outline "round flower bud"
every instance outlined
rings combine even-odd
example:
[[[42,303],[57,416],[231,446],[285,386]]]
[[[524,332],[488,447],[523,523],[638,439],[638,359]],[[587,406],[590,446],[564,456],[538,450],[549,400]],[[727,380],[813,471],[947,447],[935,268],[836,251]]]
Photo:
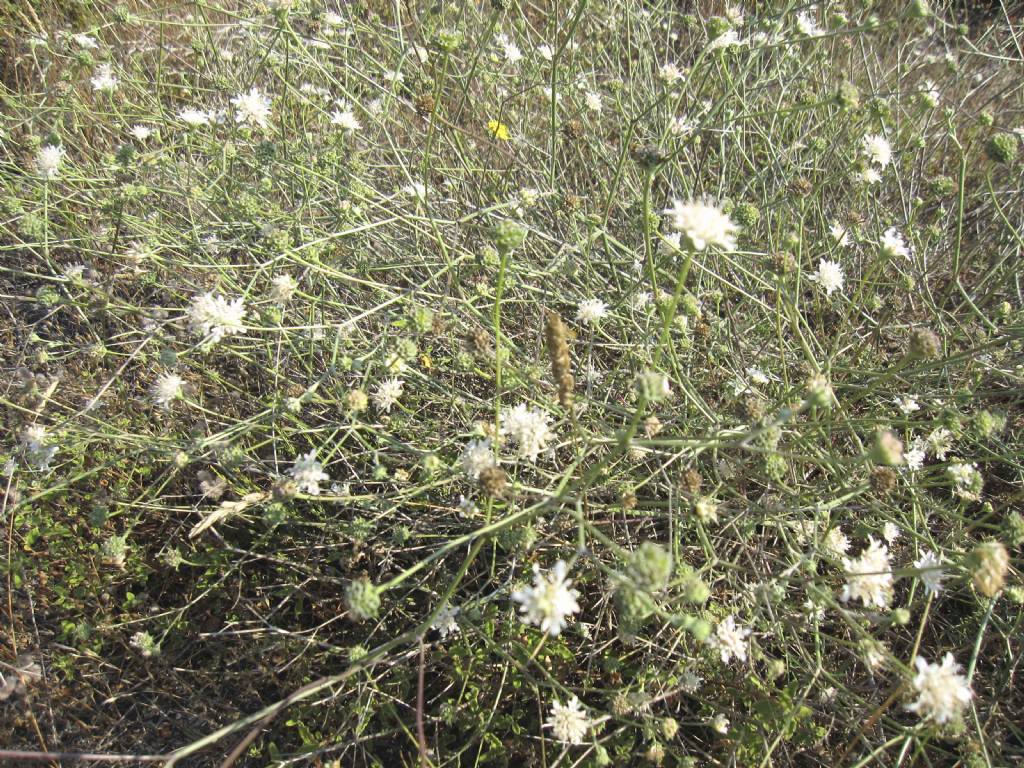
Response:
[[[876,464],[884,466],[898,466],[903,463],[903,443],[890,431],[880,431],[876,436],[875,442],[870,453],[871,460]]]
[[[745,228],[749,228],[754,226],[760,221],[760,212],[758,208],[750,203],[740,203],[735,209],[732,215],[736,222]]]
[[[872,490],[877,494],[882,496],[887,495],[896,488],[898,477],[895,471],[886,466],[879,466],[874,468],[870,480]]]
[[[1016,157],[1017,151],[1017,141],[1015,136],[1003,133],[993,136],[988,142],[986,146],[986,154],[992,161],[1008,165],[1012,164]]]
[[[1005,547],[1001,542],[994,540],[978,544],[969,557],[969,561],[973,584],[978,591],[988,597],[994,596],[1002,589],[1009,566],[1009,556]]]
[[[354,414],[362,412],[368,408],[369,400],[367,395],[362,389],[353,389],[348,392],[346,396],[345,402],[347,410]]]
[[[510,220],[503,220],[494,226],[492,230],[492,237],[496,248],[502,253],[507,253],[523,245],[526,237],[527,231],[521,224]]]
[[[638,393],[645,399],[650,402],[657,402],[666,398],[671,394],[671,389],[667,377],[663,374],[656,372],[644,372],[637,377],[636,384]]]
[[[655,765],[661,765],[665,756],[665,751],[663,746],[657,742],[653,742],[645,752],[645,759],[649,762]]]
[[[380,605],[380,595],[378,590],[368,578],[364,576],[349,583],[346,589],[346,602],[349,613],[353,620],[362,621],[377,617]]]
[[[678,732],[679,728],[679,724],[674,718],[668,717],[663,717],[660,722],[661,733],[666,740],[670,740],[674,738]]]
[[[912,358],[919,359],[930,359],[937,358],[941,353],[942,344],[940,339],[935,332],[927,328],[916,328],[910,333],[908,353]]]
[[[831,408],[834,402],[835,398],[832,388],[827,378],[819,374],[815,374],[807,381],[807,400],[809,404],[815,407],[825,409]]]
[[[645,541],[631,555],[629,567],[629,575],[640,588],[650,591],[660,591],[666,587],[671,576],[673,567],[672,556],[663,546],[651,541]]]

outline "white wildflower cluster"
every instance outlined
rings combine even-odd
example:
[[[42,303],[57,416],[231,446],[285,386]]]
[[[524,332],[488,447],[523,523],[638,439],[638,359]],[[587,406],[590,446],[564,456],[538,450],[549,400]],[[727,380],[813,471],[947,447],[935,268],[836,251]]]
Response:
[[[532,409],[524,402],[512,408],[506,408],[502,414],[500,429],[500,434],[510,438],[516,445],[519,458],[523,458],[535,462],[553,436],[550,426],[550,416],[539,409]]]
[[[924,719],[933,721],[941,725],[957,718],[971,701],[973,693],[965,677],[959,673],[961,668],[951,653],[947,653],[940,664],[930,663],[920,657],[915,657],[914,662],[917,672],[911,682],[918,699],[906,707],[910,711],[916,713]]]
[[[66,151],[62,146],[56,145],[48,144],[41,147],[36,154],[35,161],[36,167],[40,175],[45,179],[53,179],[57,177],[66,155]]]
[[[153,401],[159,406],[165,409],[169,409],[173,401],[181,397],[183,393],[184,380],[178,375],[171,373],[166,373],[157,378],[152,387],[151,394]]]
[[[598,299],[588,299],[580,302],[575,319],[585,325],[592,326],[597,325],[601,320],[607,316],[608,309],[606,303]]]
[[[338,101],[337,106],[331,114],[331,124],[336,126],[346,133],[353,133],[362,129],[362,125],[353,108],[347,101]]]
[[[894,227],[890,227],[884,232],[880,241],[880,253],[891,258],[899,257],[909,259],[912,253],[901,234]]]
[[[954,462],[949,465],[946,471],[953,484],[953,491],[955,495],[966,500],[975,501],[979,499],[984,482],[983,478],[974,463]]]
[[[311,495],[319,495],[321,491],[319,483],[330,481],[329,475],[323,471],[323,465],[316,459],[317,451],[314,449],[304,455],[300,455],[295,461],[293,467],[287,471],[295,481],[299,491]]]
[[[235,109],[235,119],[237,123],[253,125],[263,129],[268,128],[271,114],[271,101],[261,90],[254,86],[247,92],[241,93],[231,99],[231,103]]]
[[[843,558],[843,564],[847,579],[840,596],[841,601],[861,600],[865,607],[870,606],[885,609],[889,607],[893,594],[893,576],[887,546],[869,536],[868,545],[857,558]]]
[[[736,249],[736,237],[740,228],[719,207],[706,202],[674,200],[673,205],[663,211],[669,218],[670,227],[686,236],[689,247],[699,252],[712,247],[731,252]]]
[[[24,448],[26,457],[31,465],[38,470],[43,471],[47,470],[58,449],[57,445],[53,444],[51,435],[43,425],[33,424],[26,427],[21,435],[21,441]]]
[[[91,84],[94,91],[101,92],[111,93],[116,90],[119,80],[114,76],[112,66],[108,63],[104,63],[98,66],[91,80]]]
[[[837,291],[842,291],[844,284],[844,272],[842,267],[839,262],[824,258],[820,259],[818,269],[810,278],[814,282],[818,284],[826,291],[826,295],[830,296]]]
[[[481,473],[487,469],[496,466],[496,461],[491,440],[486,438],[479,440],[471,440],[465,447],[460,458],[462,468],[468,479],[472,481],[477,481]]]
[[[243,296],[230,301],[225,297],[208,292],[194,298],[188,310],[188,321],[192,330],[214,345],[227,336],[244,332],[245,328],[243,322],[246,312]]]
[[[389,413],[392,407],[397,404],[404,391],[404,382],[396,378],[389,378],[380,382],[372,395],[372,399],[377,409],[385,413]]]
[[[731,615],[717,624],[714,635],[709,638],[708,643],[719,652],[722,663],[728,663],[734,658],[741,662],[746,662],[748,650],[747,638],[751,633],[751,629],[736,625],[735,615]]]
[[[572,615],[580,610],[577,600],[579,594],[577,590],[571,588],[572,580],[567,578],[567,564],[559,559],[547,574],[542,574],[539,564],[534,564],[534,579],[533,586],[520,588],[511,594],[512,600],[520,604],[521,618],[524,622],[537,626],[549,636],[558,636],[568,623]]]
[[[929,551],[924,551],[920,557],[913,563],[913,567],[921,571],[918,575],[928,595],[938,594],[943,588],[943,581],[947,575],[943,566],[944,560],[942,556]]]
[[[553,736],[561,742],[572,744],[582,744],[587,732],[591,725],[585,709],[583,709],[577,697],[573,696],[565,706],[556,700],[552,705],[546,727],[551,728]]]

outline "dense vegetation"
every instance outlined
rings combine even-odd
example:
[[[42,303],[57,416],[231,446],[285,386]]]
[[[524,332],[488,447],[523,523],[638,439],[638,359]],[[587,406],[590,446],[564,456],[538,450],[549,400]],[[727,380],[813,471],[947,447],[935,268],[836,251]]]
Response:
[[[1024,252],[1024,26],[1001,4],[972,18],[924,2],[651,2],[335,3],[331,1],[7,3],[0,133],[0,467],[0,742],[8,749],[148,755],[183,765],[492,766],[708,765],[1011,766],[1024,760],[1022,657],[1024,509]]]

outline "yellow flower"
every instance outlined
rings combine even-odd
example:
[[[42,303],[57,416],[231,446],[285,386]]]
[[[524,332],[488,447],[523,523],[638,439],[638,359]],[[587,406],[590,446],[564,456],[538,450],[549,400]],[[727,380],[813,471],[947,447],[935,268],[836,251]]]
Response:
[[[510,139],[510,134],[506,125],[496,120],[490,120],[488,123],[488,131],[496,138],[503,141],[506,141]]]

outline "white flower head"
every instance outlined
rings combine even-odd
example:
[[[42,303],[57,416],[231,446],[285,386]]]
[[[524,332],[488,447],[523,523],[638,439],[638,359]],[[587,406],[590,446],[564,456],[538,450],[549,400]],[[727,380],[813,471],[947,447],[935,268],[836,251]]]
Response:
[[[701,252],[711,246],[726,251],[736,250],[736,238],[739,228],[719,207],[705,202],[674,200],[672,206],[663,212],[670,217],[670,226],[675,230],[685,235],[691,247]]]
[[[676,137],[682,137],[691,135],[696,127],[695,123],[684,115],[680,115],[673,118],[669,125],[669,130],[670,134]]]
[[[413,182],[401,188],[401,192],[410,197],[414,198],[420,202],[424,202],[426,199],[427,191],[425,185],[420,182]]]
[[[362,125],[352,108],[347,102],[339,102],[337,107],[333,112],[331,116],[331,124],[337,126],[347,133],[351,133],[361,130]]]
[[[738,32],[734,29],[730,29],[709,42],[708,46],[708,50],[717,50],[740,46],[744,44],[740,38]]]
[[[887,546],[869,536],[869,544],[857,559],[843,558],[843,564],[847,579],[840,595],[841,602],[860,599],[864,606],[873,606],[884,609],[889,607],[893,593],[893,578]]]
[[[725,735],[728,733],[730,726],[730,721],[724,713],[717,713],[710,721],[710,725],[713,730],[721,735]]]
[[[899,538],[902,532],[900,528],[892,522],[889,521],[884,524],[882,534],[883,537],[886,541],[890,545]]]
[[[573,696],[565,706],[556,700],[553,702],[549,717],[545,725],[551,729],[555,738],[563,742],[573,744],[582,744],[590,725],[586,712],[582,707],[577,697]]]
[[[304,455],[300,455],[295,461],[293,467],[287,471],[294,479],[300,491],[312,495],[319,495],[321,491],[319,483],[330,481],[329,475],[323,471],[323,466],[316,458],[317,451],[314,449]]]
[[[210,124],[211,120],[211,116],[209,112],[193,108],[186,108],[179,111],[177,115],[178,119],[187,125],[193,127]]]
[[[907,469],[914,471],[920,470],[923,466],[927,455],[920,438],[917,438],[911,445],[910,449],[904,452],[904,459]]]
[[[661,81],[669,85],[674,84],[683,79],[684,75],[683,71],[675,63],[664,63],[659,69],[658,76]]]
[[[552,61],[554,53],[553,49],[549,44],[544,43],[537,46],[537,53],[546,61]]]
[[[937,594],[943,590],[943,581],[947,575],[942,565],[945,561],[941,556],[926,550],[913,564],[915,568],[921,571],[918,575],[928,595]]]
[[[432,623],[431,628],[439,632],[440,639],[445,640],[449,635],[458,634],[460,629],[457,619],[460,609],[456,607],[445,605],[439,612]]]
[[[584,98],[585,104],[588,110],[596,114],[601,112],[603,104],[602,96],[598,93],[593,91],[586,91]]]
[[[270,299],[277,304],[285,304],[291,300],[298,288],[298,284],[294,277],[286,273],[277,275],[272,279],[271,284]]]
[[[914,662],[917,672],[912,681],[913,687],[919,697],[906,708],[910,711],[916,713],[923,718],[942,725],[957,717],[970,702],[973,693],[965,677],[959,673],[960,667],[951,653],[947,653],[941,664],[928,663],[922,657],[915,657]]]
[[[151,128],[141,124],[136,124],[130,129],[129,133],[136,139],[140,141],[144,141],[151,137],[153,132]]]
[[[872,185],[879,183],[882,177],[878,169],[868,166],[859,173],[856,178],[865,184]]]
[[[374,403],[378,410],[388,413],[397,402],[403,393],[404,383],[402,380],[395,378],[388,378],[379,383],[372,397]]]
[[[748,649],[747,638],[751,633],[751,629],[736,625],[735,616],[731,615],[718,624],[714,635],[709,638],[709,644],[718,650],[723,663],[728,663],[734,658],[741,662],[746,662]]]
[[[61,146],[48,144],[41,147],[36,154],[35,161],[38,172],[44,179],[52,179],[57,177],[67,151]]]
[[[863,151],[869,162],[878,166],[882,169],[886,168],[892,161],[892,152],[890,144],[885,137],[877,134],[868,134],[863,137],[862,142]]]
[[[894,399],[894,401],[901,412],[906,416],[920,410],[920,406],[913,395],[906,395],[901,397],[899,396]]]
[[[263,94],[255,85],[246,93],[241,93],[231,99],[231,103],[235,108],[235,119],[237,123],[255,125],[263,129],[268,128],[268,121],[271,115],[271,103],[270,98]]]
[[[523,55],[517,44],[511,40],[507,34],[502,33],[495,36],[495,42],[503,58],[509,63],[514,65],[522,61]]]
[[[897,256],[909,259],[912,252],[908,247],[903,237],[894,227],[890,227],[884,232],[880,242],[880,249],[883,254],[892,258]]]
[[[535,461],[553,435],[549,426],[550,417],[544,412],[538,409],[530,409],[525,402],[511,408],[506,408],[502,414],[500,431],[500,435],[510,437],[517,445],[519,457]]]
[[[537,626],[544,632],[551,636],[557,636],[564,629],[572,615],[580,610],[577,600],[579,594],[577,590],[571,588],[572,580],[567,578],[567,564],[559,559],[547,574],[542,574],[538,563],[533,563],[534,579],[533,586],[522,588],[512,593],[511,599],[520,605],[521,621]]]
[[[193,331],[206,337],[212,343],[217,343],[225,336],[244,332],[243,319],[246,313],[243,296],[229,302],[225,297],[208,292],[194,298],[188,312],[189,323]]]
[[[99,44],[96,38],[92,36],[82,33],[72,35],[72,39],[80,48],[87,50],[94,50],[98,48]]]
[[[832,557],[838,559],[843,558],[848,552],[850,547],[850,543],[848,538],[840,528],[836,527],[829,530],[824,537],[823,543],[825,551]]]
[[[461,455],[460,460],[462,468],[468,478],[472,481],[478,480],[481,472],[492,467],[496,466],[491,440],[486,438],[481,440],[472,440],[468,442]]]
[[[90,81],[94,91],[112,93],[118,87],[118,80],[113,74],[112,66],[107,62],[98,66],[93,76]]]
[[[586,325],[591,326],[597,325],[601,320],[607,316],[607,305],[602,301],[598,299],[588,299],[580,302],[576,316],[576,320]]]
[[[823,35],[826,32],[818,26],[817,22],[812,13],[807,10],[802,10],[797,13],[795,22],[798,31],[804,35],[814,37]]]
[[[948,451],[952,449],[953,436],[951,431],[944,427],[939,427],[931,432],[926,440],[927,448],[938,460],[943,461],[946,459]]]
[[[830,296],[836,291],[842,291],[844,284],[844,274],[842,266],[836,261],[823,258],[819,261],[818,271],[810,278],[816,282],[826,291],[826,295]]]
[[[151,393],[154,402],[165,409],[169,409],[173,401],[182,397],[184,381],[179,375],[168,373],[159,377],[152,386]]]
[[[830,235],[838,246],[845,247],[849,246],[851,239],[850,234],[847,228],[837,222],[833,222],[830,227]]]

